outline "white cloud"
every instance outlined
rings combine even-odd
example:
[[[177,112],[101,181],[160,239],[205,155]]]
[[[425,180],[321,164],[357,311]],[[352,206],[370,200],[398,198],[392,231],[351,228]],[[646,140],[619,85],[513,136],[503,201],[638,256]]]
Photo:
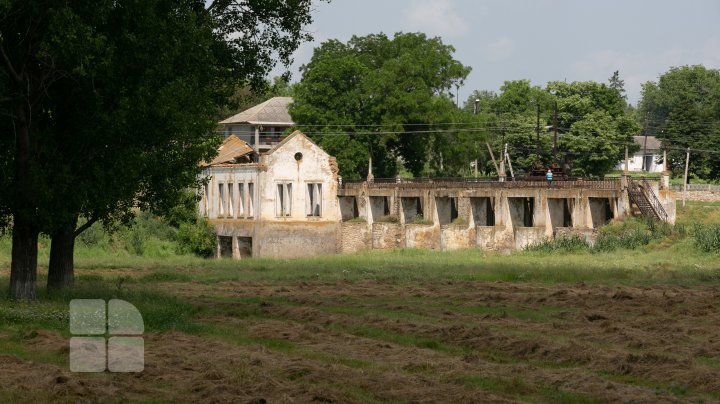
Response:
[[[510,38],[506,37],[501,37],[488,45],[486,48],[486,58],[494,62],[502,61],[508,59],[514,53],[515,49],[515,41]]]
[[[469,27],[462,15],[455,10],[455,6],[452,0],[419,0],[412,2],[412,7],[406,11],[405,19],[407,24],[410,29],[442,37],[459,37],[469,33]]]
[[[621,78],[625,81],[625,88],[630,102],[634,104],[640,99],[642,84],[650,80],[654,81],[671,67],[687,65],[702,64],[709,68],[720,68],[720,37],[707,37],[699,46],[692,48],[677,46],[669,47],[660,52],[620,52],[609,49],[600,50],[588,53],[575,62],[570,64],[568,74],[576,80],[593,80],[605,82],[615,70],[619,70]]]

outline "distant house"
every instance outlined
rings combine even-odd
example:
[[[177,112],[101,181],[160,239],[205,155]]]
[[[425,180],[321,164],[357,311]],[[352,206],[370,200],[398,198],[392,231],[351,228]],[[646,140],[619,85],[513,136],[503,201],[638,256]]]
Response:
[[[640,150],[630,156],[628,165],[629,171],[635,172],[639,172],[643,171],[648,172],[661,172],[663,171],[662,154],[662,145],[659,139],[654,136],[633,136],[634,142],[640,146]],[[625,161],[621,161],[615,169],[624,170]]]
[[[198,209],[215,228],[218,238],[217,256],[222,257],[244,258],[253,256],[292,257],[336,253],[340,222],[340,210],[337,196],[338,188],[338,169],[336,160],[299,131],[295,131],[266,152],[254,156],[255,150],[237,136],[229,135],[220,147],[218,156],[212,161],[204,164],[201,176],[209,181],[204,187]]]
[[[288,106],[292,101],[292,97],[274,97],[264,102],[219,122],[222,127],[222,131],[225,137],[233,135],[246,142],[257,152],[268,151],[282,140],[283,133],[294,124],[288,112]]]

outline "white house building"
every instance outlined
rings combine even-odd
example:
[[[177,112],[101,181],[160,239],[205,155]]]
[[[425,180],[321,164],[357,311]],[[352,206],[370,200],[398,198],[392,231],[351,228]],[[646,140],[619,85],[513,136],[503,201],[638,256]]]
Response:
[[[629,171],[638,172],[642,171],[649,172],[661,172],[663,171],[662,154],[662,145],[659,139],[654,136],[633,136],[634,142],[640,146],[640,150],[629,157],[628,165]],[[618,170],[624,170],[625,161],[621,161],[616,168]]]
[[[330,156],[301,132],[295,131],[266,152],[257,155],[253,148],[235,135],[229,135],[220,147],[218,157],[205,164],[201,176],[207,180],[199,206],[200,211],[216,229],[218,240],[217,256],[222,257],[244,258],[252,256],[293,257],[335,253],[338,248],[341,216],[337,197],[338,187],[338,168],[335,158]]]

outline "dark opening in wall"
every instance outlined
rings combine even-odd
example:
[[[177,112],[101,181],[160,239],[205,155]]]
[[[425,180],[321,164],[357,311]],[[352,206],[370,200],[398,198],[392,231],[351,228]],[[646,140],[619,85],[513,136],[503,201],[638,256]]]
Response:
[[[443,225],[452,223],[456,219],[458,218],[458,197],[436,197],[435,200],[436,209],[438,217],[439,224]]]
[[[221,258],[232,258],[232,236],[218,236],[219,254]]]
[[[401,197],[401,202],[403,214],[404,222],[407,223],[411,223],[425,220],[422,203],[422,199],[419,197]]]
[[[472,212],[474,222],[476,226],[495,226],[495,213],[492,199],[488,197],[471,197],[470,201]]]
[[[252,237],[238,237],[238,244],[240,256],[242,258],[248,258],[252,257]]]
[[[614,218],[611,201],[611,198],[597,198],[589,197],[589,203],[590,209],[593,226],[593,228],[597,228],[602,226],[606,224]]]
[[[359,212],[357,202],[357,198],[354,196],[338,196],[342,220],[345,221],[353,219],[359,217]]]
[[[375,222],[386,216],[390,215],[390,202],[389,197],[385,196],[370,196],[369,200],[372,217]]]
[[[534,224],[534,197],[510,197],[508,200],[509,212],[513,227],[532,227]]]
[[[573,227],[572,214],[572,207],[573,200],[566,198],[548,198],[548,206],[552,228],[565,227]]]

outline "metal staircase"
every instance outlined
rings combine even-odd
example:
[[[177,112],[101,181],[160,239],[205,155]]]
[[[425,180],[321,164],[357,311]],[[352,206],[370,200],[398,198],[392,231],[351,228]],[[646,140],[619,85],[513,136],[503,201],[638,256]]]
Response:
[[[635,204],[643,215],[647,218],[654,220],[668,221],[668,215],[649,183],[643,178],[639,180],[628,177],[628,186],[627,191],[631,202]]]

